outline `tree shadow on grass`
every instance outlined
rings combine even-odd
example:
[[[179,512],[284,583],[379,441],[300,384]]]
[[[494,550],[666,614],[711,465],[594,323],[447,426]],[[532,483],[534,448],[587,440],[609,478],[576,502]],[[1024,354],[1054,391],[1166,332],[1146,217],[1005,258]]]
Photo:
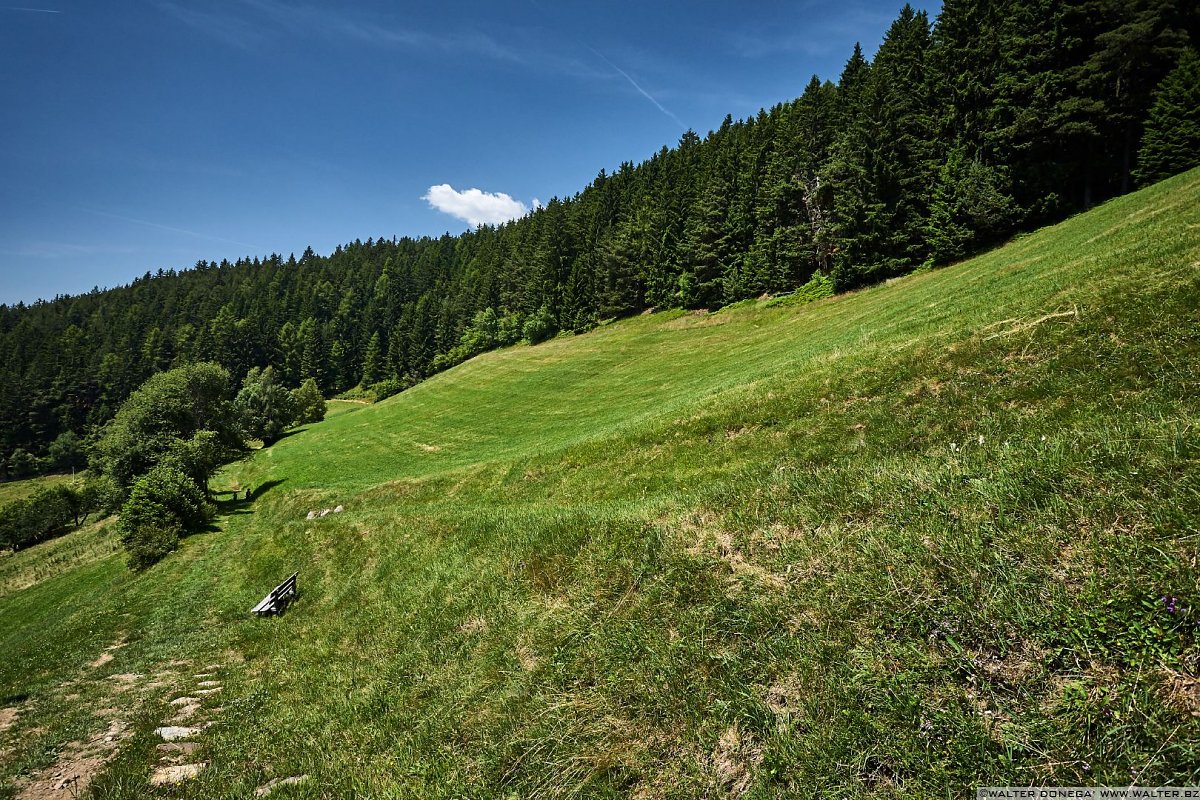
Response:
[[[219,491],[214,494],[214,504],[217,510],[216,517],[222,517],[253,513],[251,507],[256,500],[268,492],[286,481],[286,479],[278,479],[265,482],[256,487],[226,491]],[[210,529],[216,530],[211,525]]]

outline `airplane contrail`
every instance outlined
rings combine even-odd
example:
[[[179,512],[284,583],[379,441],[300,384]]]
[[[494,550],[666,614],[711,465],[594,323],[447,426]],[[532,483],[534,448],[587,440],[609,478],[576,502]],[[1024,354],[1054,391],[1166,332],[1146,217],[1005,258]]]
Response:
[[[208,240],[230,244],[255,250],[264,250],[260,246],[180,228],[174,227],[140,219],[92,209],[82,209],[96,215],[140,225]]]
[[[664,114],[673,120],[685,131],[688,127],[675,114],[666,108],[655,98],[641,86],[626,72],[594,48],[589,47],[587,48],[620,74],[643,96],[652,103]]]

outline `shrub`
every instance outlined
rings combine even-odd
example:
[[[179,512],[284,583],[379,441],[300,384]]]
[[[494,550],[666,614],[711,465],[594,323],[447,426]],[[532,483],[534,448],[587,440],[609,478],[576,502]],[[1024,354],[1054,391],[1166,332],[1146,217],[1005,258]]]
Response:
[[[29,500],[19,500],[0,507],[0,549],[18,549],[24,542],[28,526]]]
[[[299,425],[313,423],[322,421],[326,415],[327,404],[314,378],[307,378],[299,388],[291,392],[295,418],[292,424]]]
[[[78,435],[72,431],[68,430],[63,432],[49,445],[47,453],[50,464],[54,469],[63,470],[86,466],[86,456],[82,441]]]
[[[522,338],[522,321],[520,315],[516,313],[510,313],[500,318],[497,327],[496,341],[499,346],[507,346],[515,344]]]
[[[126,501],[122,507],[118,528],[121,540],[128,553],[130,566],[136,570],[144,569],[162,558],[177,547],[179,537],[200,527],[208,520],[209,511],[200,488],[186,474],[170,466],[161,465],[154,468],[135,482]]]
[[[124,526],[120,527],[120,538],[126,550],[130,568],[136,571],[141,571],[151,566],[176,549],[183,532],[179,523],[167,519],[154,524],[141,523],[130,527]]]
[[[462,335],[459,346],[465,353],[468,358],[491,349],[497,346],[499,331],[499,320],[495,311],[491,306],[474,314],[472,321]]]
[[[835,282],[833,278],[819,270],[814,272],[809,281],[792,293],[775,298],[766,303],[766,307],[802,305],[833,296],[835,292]]]
[[[120,486],[109,476],[89,473],[78,490],[80,498],[80,506],[83,514],[97,513],[102,516],[107,516],[118,512],[124,499],[123,492]]]
[[[79,522],[80,514],[80,495],[69,487],[60,485],[40,490],[30,497],[10,503],[0,509],[0,547],[16,549],[33,545],[63,533]]]
[[[42,468],[42,461],[22,448],[18,448],[11,453],[6,465],[7,478],[14,479],[29,477],[38,473]]]
[[[524,337],[532,344],[536,344],[552,337],[557,331],[557,326],[551,311],[547,305],[543,305],[539,310],[526,321],[523,327]]]
[[[397,394],[411,386],[411,384],[394,377],[383,380],[371,385],[369,389],[377,402]]]

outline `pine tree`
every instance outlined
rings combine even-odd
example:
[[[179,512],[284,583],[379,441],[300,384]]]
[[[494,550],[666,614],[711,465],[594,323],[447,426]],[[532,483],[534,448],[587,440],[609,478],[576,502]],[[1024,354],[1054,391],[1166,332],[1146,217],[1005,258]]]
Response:
[[[1200,165],[1200,56],[1195,49],[1188,49],[1182,56],[1176,68],[1165,77],[1156,90],[1138,157],[1135,177],[1139,184],[1148,184]]]
[[[272,366],[262,369],[253,367],[245,376],[242,387],[236,397],[234,405],[244,429],[249,436],[260,439],[266,444],[274,442],[293,422],[296,415],[292,396],[279,380]]]
[[[383,363],[383,354],[381,340],[378,332],[374,332],[369,340],[363,362],[361,384],[365,387],[369,387],[383,379],[382,367]]]

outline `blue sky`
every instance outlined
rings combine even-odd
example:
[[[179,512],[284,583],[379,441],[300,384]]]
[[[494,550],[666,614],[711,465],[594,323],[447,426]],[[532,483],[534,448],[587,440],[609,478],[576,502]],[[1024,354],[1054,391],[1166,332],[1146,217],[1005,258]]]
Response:
[[[318,3],[277,0],[56,0],[26,0],[26,6],[0,4],[0,102],[6,111],[0,130],[0,304],[123,284],[149,270],[190,267],[198,260],[332,249],[355,238],[435,235],[521,212],[540,199],[574,195],[602,169],[643,160],[691,127],[703,135],[730,113],[737,119],[799,94],[812,73],[835,80],[856,40],[871,54],[903,4],[900,0],[709,2],[702,0],[575,2],[564,0]],[[915,4],[936,14],[937,3]]]

